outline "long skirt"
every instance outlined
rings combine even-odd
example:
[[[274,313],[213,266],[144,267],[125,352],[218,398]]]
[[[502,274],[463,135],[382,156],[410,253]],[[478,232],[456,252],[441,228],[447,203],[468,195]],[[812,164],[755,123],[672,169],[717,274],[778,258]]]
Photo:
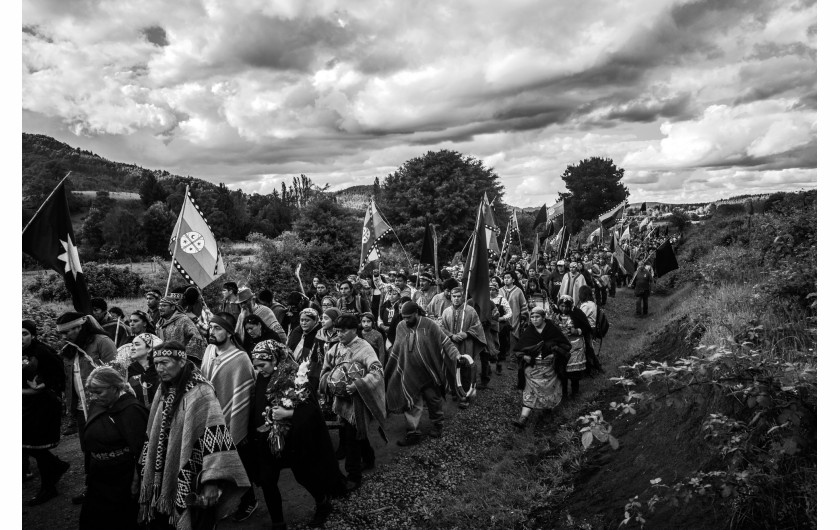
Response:
[[[538,358],[533,366],[526,366],[524,371],[525,375],[525,388],[523,392],[523,406],[533,409],[552,409],[562,401],[562,388],[553,366],[554,355],[550,355],[544,358]]]
[[[578,379],[582,378],[586,369],[586,346],[584,338],[580,336],[575,337],[569,337],[570,342],[572,347],[570,353],[570,358],[567,364],[566,369],[567,377],[570,379]]]

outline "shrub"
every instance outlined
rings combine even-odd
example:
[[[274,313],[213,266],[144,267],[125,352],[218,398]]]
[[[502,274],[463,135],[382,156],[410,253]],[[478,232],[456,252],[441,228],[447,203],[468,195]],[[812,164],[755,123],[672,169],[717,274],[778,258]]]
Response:
[[[89,262],[84,264],[84,272],[88,287],[88,290],[92,297],[112,298],[123,297],[134,297],[141,294],[144,281],[141,275],[131,271],[128,267],[120,267],[109,265],[101,265],[94,262]],[[53,271],[46,275],[37,277],[27,288],[28,292],[43,301],[65,301],[70,299],[70,295],[65,286],[63,277]]]

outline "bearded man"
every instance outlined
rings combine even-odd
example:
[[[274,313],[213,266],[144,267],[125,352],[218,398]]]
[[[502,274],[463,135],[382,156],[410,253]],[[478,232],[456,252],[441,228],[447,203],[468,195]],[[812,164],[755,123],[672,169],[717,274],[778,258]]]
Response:
[[[419,290],[416,290],[412,296],[412,299],[421,309],[426,310],[431,301],[439,292],[438,287],[434,283],[434,278],[429,273],[423,272],[419,278]]]
[[[415,302],[408,301],[401,306],[402,319],[397,326],[395,342],[385,368],[386,405],[389,412],[404,413],[407,425],[407,435],[396,443],[401,446],[413,445],[423,441],[419,426],[425,401],[433,426],[430,436],[437,438],[441,437],[444,417],[443,400],[447,390],[463,394],[456,381],[455,371],[459,365],[472,364],[472,360],[460,354],[456,346],[434,321],[420,314],[420,309]]]
[[[201,364],[201,373],[213,386],[233,442],[250,476],[254,476],[256,471],[251,464],[253,460],[251,452],[247,446],[247,437],[255,384],[255,373],[249,356],[240,342],[234,327],[235,319],[230,313],[219,313],[211,319],[209,327],[209,344],[206,349]],[[256,510],[258,504],[252,487],[243,495],[239,508],[232,518],[236,521],[244,521]]]
[[[473,307],[465,303],[465,294],[462,287],[457,287],[451,290],[452,305],[443,311],[441,327],[444,332],[456,346],[461,355],[466,355],[473,359],[480,358],[482,362],[482,385],[486,387],[489,380],[489,361],[486,336],[478,314]],[[461,372],[462,382],[465,379],[474,385],[477,374],[468,368],[462,368]],[[467,398],[462,398],[459,404],[459,408],[468,408]]]
[[[458,280],[451,278],[447,278],[442,285],[443,291],[434,296],[428,305],[425,309],[427,316],[439,324],[444,310],[452,305],[451,296],[451,290],[459,286]]]
[[[141,519],[149,523],[151,528],[201,530],[214,528],[217,521],[230,513],[239,501],[239,497],[249,482],[212,385],[187,358],[185,347],[177,342],[165,342],[155,348],[153,362],[160,380],[160,385],[151,407],[146,441],[141,455],[140,493]]]
[[[207,343],[196,325],[181,309],[178,303],[179,299],[171,294],[162,298],[159,302],[160,319],[157,324],[156,334],[163,342],[177,342],[185,346],[187,356],[196,366],[200,366]]]

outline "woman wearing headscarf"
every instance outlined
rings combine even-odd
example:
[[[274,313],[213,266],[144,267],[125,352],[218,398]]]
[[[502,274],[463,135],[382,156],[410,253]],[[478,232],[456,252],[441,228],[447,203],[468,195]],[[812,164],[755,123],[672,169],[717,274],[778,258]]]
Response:
[[[308,359],[313,347],[318,330],[320,330],[320,316],[318,311],[311,307],[307,307],[301,310],[299,318],[299,325],[293,329],[289,335],[287,345],[291,351],[293,360],[300,365]]]
[[[152,403],[159,384],[159,378],[152,362],[153,349],[164,341],[150,333],[142,333],[132,339],[131,348],[131,363],[127,369],[126,379],[139,402],[148,410]]]
[[[512,422],[515,427],[522,428],[526,425],[533,410],[551,410],[561,402],[562,389],[559,378],[562,374],[571,344],[559,327],[546,318],[546,311],[541,308],[533,308],[530,313],[530,322],[521,335],[516,352],[520,365],[519,387],[523,390],[523,402],[520,418]]]
[[[39,492],[26,503],[30,506],[39,505],[58,495],[55,485],[69,467],[68,463],[61,460],[49,451],[58,446],[60,439],[61,415],[61,403],[60,396],[64,386],[64,374],[61,358],[52,348],[38,340],[36,323],[31,320],[22,320],[22,329],[23,386],[22,395],[22,443],[25,460],[31,456],[36,460],[40,474],[41,486]]]
[[[581,309],[575,306],[571,295],[561,295],[560,299],[559,312],[557,316],[558,327],[565,333],[571,345],[570,355],[563,377],[561,375],[562,397],[574,399],[579,392],[579,383],[587,370],[587,345],[591,339],[591,328],[588,319]],[[571,380],[571,396],[568,395],[568,388],[567,381]]]
[[[274,330],[270,329],[260,317],[254,314],[250,314],[244,318],[243,323],[245,331],[243,344],[246,352],[250,354],[257,343],[266,340],[274,340],[280,343],[284,342]]]
[[[93,370],[87,379],[86,387],[90,395],[92,411],[80,436],[84,437],[85,445],[92,457],[86,481],[87,487],[85,498],[80,515],[79,528],[83,530],[109,530],[114,528],[129,529],[137,528],[139,480],[138,462],[146,436],[145,430],[149,412],[134,398],[130,387],[116,370],[110,367],[100,367]]]
[[[285,530],[281,493],[277,485],[281,469],[290,467],[296,479],[314,498],[317,507],[309,526],[322,526],[331,511],[330,496],[342,493],[344,486],[344,478],[334,455],[330,436],[313,391],[291,408],[283,407],[278,401],[278,388],[298,388],[295,379],[299,368],[287,347],[276,341],[268,340],[257,343],[251,354],[253,365],[258,374],[255,385],[255,395],[250,424],[249,436],[256,459],[259,465],[258,484],[262,489],[272,524],[272,529]],[[279,439],[268,427],[273,421],[285,421],[287,425]]]

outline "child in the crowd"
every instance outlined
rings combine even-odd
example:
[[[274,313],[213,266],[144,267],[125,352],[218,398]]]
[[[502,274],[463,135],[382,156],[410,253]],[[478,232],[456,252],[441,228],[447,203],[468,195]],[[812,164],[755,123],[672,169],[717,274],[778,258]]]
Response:
[[[362,330],[361,335],[373,348],[376,353],[378,358],[383,365],[385,365],[387,360],[386,356],[387,354],[383,335],[380,331],[374,328],[375,322],[375,318],[371,312],[366,312],[361,315],[361,322]]]

